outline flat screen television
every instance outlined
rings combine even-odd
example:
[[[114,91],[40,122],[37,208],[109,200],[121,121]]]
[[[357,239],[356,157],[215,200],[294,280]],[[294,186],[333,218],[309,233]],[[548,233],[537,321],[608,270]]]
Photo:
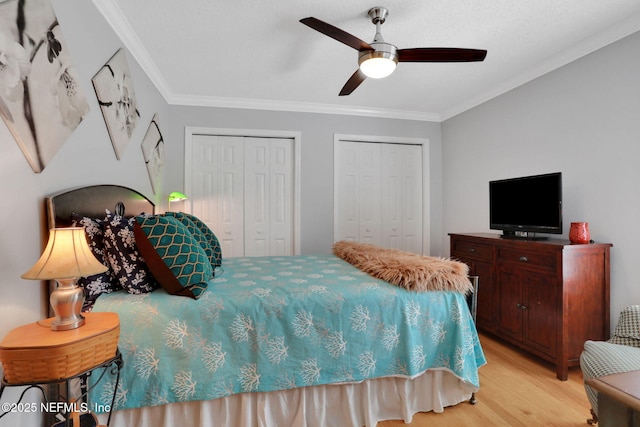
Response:
[[[503,231],[503,238],[537,238],[544,239],[544,236],[536,236],[537,233],[562,234],[562,176],[560,172],[490,181],[489,185],[490,207],[490,229]]]

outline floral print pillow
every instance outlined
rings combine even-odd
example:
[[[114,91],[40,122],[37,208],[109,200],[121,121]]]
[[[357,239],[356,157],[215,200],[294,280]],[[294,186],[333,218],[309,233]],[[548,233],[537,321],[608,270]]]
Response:
[[[149,271],[142,256],[136,246],[133,228],[135,222],[135,218],[126,218],[108,211],[105,219],[104,240],[105,252],[115,278],[120,286],[132,294],[141,294],[150,292],[159,286]]]
[[[82,310],[85,311],[90,311],[97,298],[104,293],[110,293],[122,289],[110,270],[94,275],[79,278],[77,284],[84,289],[85,299]],[[84,227],[90,249],[98,261],[108,267],[110,266],[104,248],[104,227],[105,221],[101,219],[97,219],[86,217],[76,214],[72,214],[73,225],[77,227]]]

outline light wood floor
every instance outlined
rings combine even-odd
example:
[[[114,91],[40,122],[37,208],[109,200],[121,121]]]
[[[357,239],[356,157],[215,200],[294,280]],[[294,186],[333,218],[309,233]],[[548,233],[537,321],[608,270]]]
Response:
[[[477,404],[473,405],[466,402],[445,409],[443,413],[417,413],[410,424],[399,421],[387,421],[378,423],[378,427],[487,426],[539,426],[588,427],[586,420],[590,417],[588,401],[583,387],[581,370],[571,367],[568,381],[559,381],[555,375],[555,369],[549,364],[520,352],[489,336],[481,334],[480,339],[488,363],[480,369],[480,391],[476,394]]]

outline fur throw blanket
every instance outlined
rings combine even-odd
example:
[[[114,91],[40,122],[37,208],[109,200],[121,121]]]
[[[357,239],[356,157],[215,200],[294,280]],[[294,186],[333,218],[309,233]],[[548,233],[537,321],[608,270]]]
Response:
[[[473,290],[472,285],[468,277],[468,266],[464,263],[447,259],[425,256],[399,250],[382,248],[374,245],[345,241],[339,241],[334,244],[333,249],[334,254],[372,276],[411,291],[453,291],[465,294]]]

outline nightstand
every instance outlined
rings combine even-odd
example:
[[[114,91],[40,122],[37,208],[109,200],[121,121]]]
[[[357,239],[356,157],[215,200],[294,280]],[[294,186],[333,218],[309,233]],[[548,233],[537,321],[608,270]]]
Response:
[[[87,322],[80,328],[63,331],[53,331],[49,328],[53,318],[25,325],[10,331],[0,343],[0,358],[4,371],[4,376],[0,384],[0,398],[6,386],[25,386],[36,387],[44,391],[42,385],[53,384],[64,384],[64,402],[50,402],[58,404],[67,403],[61,407],[69,408],[72,401],[81,401],[88,395],[88,390],[83,386],[81,396],[71,399],[71,380],[90,376],[96,369],[103,368],[98,382],[110,366],[117,377],[111,407],[115,404],[115,399],[122,359],[117,347],[119,336],[119,318],[117,314],[108,312],[100,313],[84,313]],[[66,425],[70,425],[70,414],[66,413]]]

